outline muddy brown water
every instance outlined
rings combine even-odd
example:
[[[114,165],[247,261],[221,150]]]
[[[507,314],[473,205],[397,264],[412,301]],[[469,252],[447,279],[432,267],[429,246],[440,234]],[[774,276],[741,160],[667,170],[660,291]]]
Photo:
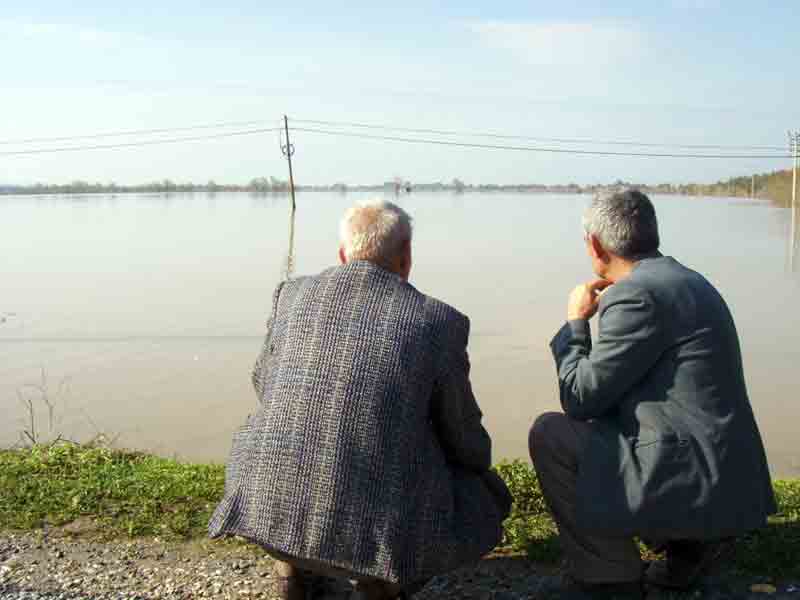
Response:
[[[272,291],[281,276],[288,238],[288,198],[239,194],[133,195],[70,197],[0,197],[0,444],[12,444],[29,424],[24,398],[33,402],[38,433],[84,439],[100,431],[117,437],[119,444],[192,460],[224,461],[233,430],[256,404],[248,374],[259,348]],[[568,291],[592,275],[582,240],[580,214],[590,198],[578,195],[469,194],[411,194],[397,199],[415,218],[414,265],[410,281],[421,290],[449,302],[471,317],[470,351],[474,388],[494,443],[494,459],[527,456],[527,430],[538,413],[558,407],[554,368],[547,343],[563,322]],[[796,432],[800,416],[800,278],[788,270],[789,211],[742,199],[655,196],[664,251],[705,274],[722,292],[732,309],[740,332],[751,398],[775,476],[800,476],[800,441]],[[313,273],[335,263],[338,219],[349,204],[372,194],[300,193],[296,237],[296,273]],[[51,430],[45,395],[53,408]]]

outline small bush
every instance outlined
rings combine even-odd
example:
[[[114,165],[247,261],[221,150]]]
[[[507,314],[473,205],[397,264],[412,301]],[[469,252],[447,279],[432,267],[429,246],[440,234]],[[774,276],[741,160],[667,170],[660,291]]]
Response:
[[[520,460],[502,462],[495,466],[496,472],[504,479],[514,499],[510,515],[504,523],[504,537],[502,545],[513,550],[526,552],[534,560],[542,562],[555,562],[560,554],[557,538],[557,531],[549,513],[534,470],[529,464]]]

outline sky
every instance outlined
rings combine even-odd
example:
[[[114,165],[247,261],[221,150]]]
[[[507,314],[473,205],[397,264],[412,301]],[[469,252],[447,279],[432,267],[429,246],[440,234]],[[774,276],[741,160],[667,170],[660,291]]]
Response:
[[[297,183],[379,183],[399,176],[414,181],[449,181],[457,177],[469,183],[608,183],[619,179],[644,183],[706,181],[789,167],[787,158],[714,159],[614,157],[459,147],[357,138],[299,130],[306,129],[532,147],[673,153],[762,154],[752,150],[696,150],[599,144],[619,140],[653,144],[786,146],[786,129],[800,128],[800,36],[796,35],[797,0],[748,1],[720,0],[505,2],[316,2],[144,0],[128,2],[30,0],[0,4],[0,183],[65,183],[76,179],[129,184],[161,180],[241,183],[263,176],[287,177],[277,131],[163,145],[20,155],[8,152],[131,142],[275,128],[289,115]],[[470,136],[454,136],[303,123],[305,119],[407,128],[583,140],[578,144]],[[18,142],[24,140],[244,122],[248,125],[79,140]]]

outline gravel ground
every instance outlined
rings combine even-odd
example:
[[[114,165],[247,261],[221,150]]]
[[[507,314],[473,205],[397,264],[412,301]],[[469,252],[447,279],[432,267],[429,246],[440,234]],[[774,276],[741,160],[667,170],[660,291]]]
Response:
[[[169,543],[154,539],[102,542],[73,537],[60,533],[48,535],[37,533],[0,533],[0,600],[110,600],[191,599],[195,598],[224,599],[273,598],[272,560],[257,548],[245,544],[210,542]],[[463,569],[431,581],[415,598],[429,600],[440,598],[510,599],[535,597],[532,593],[540,588],[543,577],[530,562],[520,557],[487,560],[472,568]],[[334,600],[349,598],[351,590],[347,582],[340,582],[336,588],[328,591],[324,598]]]
[[[71,536],[60,531],[56,534],[30,533],[0,533],[0,600],[123,600],[258,599],[273,598],[272,560],[255,547],[243,544],[202,541],[183,543],[170,543],[154,539],[102,542]],[[458,598],[481,600],[551,599],[569,597],[558,592],[558,578],[552,570],[540,567],[522,557],[498,556],[485,559],[478,564],[434,579],[421,591],[414,596],[414,600],[426,600]],[[779,585],[773,594],[751,592],[748,584],[709,578],[695,591],[683,598],[740,599],[747,598],[800,600],[800,587],[796,591],[788,584]],[[350,586],[343,582],[324,596],[328,600],[344,600],[350,597]],[[678,598],[675,594],[649,593],[647,599]]]

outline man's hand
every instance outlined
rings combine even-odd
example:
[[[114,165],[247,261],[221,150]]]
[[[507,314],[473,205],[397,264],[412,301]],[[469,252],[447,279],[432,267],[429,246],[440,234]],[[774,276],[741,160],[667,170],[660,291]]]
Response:
[[[570,295],[568,306],[567,321],[579,319],[588,320],[594,316],[598,309],[599,298],[603,290],[612,285],[612,282],[604,279],[598,279],[588,283],[582,284],[573,289]]]

